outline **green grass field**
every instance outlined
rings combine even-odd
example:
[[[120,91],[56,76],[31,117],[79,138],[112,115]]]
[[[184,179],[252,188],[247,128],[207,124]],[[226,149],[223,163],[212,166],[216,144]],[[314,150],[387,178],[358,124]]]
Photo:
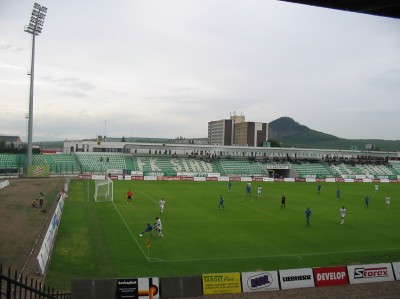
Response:
[[[94,183],[82,180],[72,180],[50,265],[46,277],[46,283],[58,289],[70,289],[72,278],[90,278],[172,276],[233,271],[237,272],[355,264],[400,261],[400,235],[398,231],[400,224],[400,192],[398,184],[380,184],[380,190],[375,195],[373,183],[322,183],[322,191],[319,195],[315,183],[252,183],[252,197],[247,196],[245,190],[246,182],[233,182],[233,192],[227,192],[227,182],[121,181],[114,181],[114,203],[94,203]],[[159,238],[156,233],[152,240],[150,249],[145,248],[147,237],[140,238],[139,233],[144,230],[147,222],[154,223],[156,215],[162,219],[164,238]],[[347,210],[345,224],[341,225],[338,210],[344,204]],[[304,210],[308,207],[313,211],[310,226],[306,226]],[[127,205],[125,195],[130,187],[135,195],[131,205]],[[165,212],[160,216],[158,202],[162,196],[166,199]],[[225,198],[225,211],[217,209],[221,193]],[[284,193],[287,198],[286,209],[280,210],[280,198]],[[256,189],[259,184],[264,188],[262,198],[256,198]],[[385,197],[388,193],[392,199],[390,209],[386,210]],[[364,198],[367,193],[371,198],[369,208],[364,208]],[[342,199],[336,200],[336,188],[342,190]]]

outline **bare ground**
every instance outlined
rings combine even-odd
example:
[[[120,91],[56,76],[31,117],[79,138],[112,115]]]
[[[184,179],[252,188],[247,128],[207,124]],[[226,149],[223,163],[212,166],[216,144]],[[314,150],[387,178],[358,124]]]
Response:
[[[3,269],[9,267],[13,270],[40,281],[42,277],[37,274],[36,258],[54,208],[54,201],[64,182],[64,178],[46,178],[44,179],[10,179],[10,186],[0,190],[0,261],[3,265]],[[273,298],[367,298],[400,298],[400,281],[390,282],[329,287],[297,289],[268,292],[201,296],[195,299],[250,299]],[[40,192],[46,192],[46,199],[44,205],[41,209],[32,207],[31,202]]]
[[[53,204],[57,195],[61,189],[65,179],[59,177],[57,178],[14,179],[9,179],[10,185],[0,190],[0,262],[3,263],[3,268],[10,268],[18,273],[41,279],[37,274],[37,270],[36,257],[39,250],[50,219],[52,215]],[[38,197],[40,191],[46,194],[43,206],[39,208],[32,207],[32,201]]]

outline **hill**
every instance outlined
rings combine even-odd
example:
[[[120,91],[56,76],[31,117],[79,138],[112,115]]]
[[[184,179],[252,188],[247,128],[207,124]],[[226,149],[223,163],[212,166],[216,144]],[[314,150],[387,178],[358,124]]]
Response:
[[[388,151],[392,152],[396,151],[400,151],[400,140],[365,139],[346,139],[311,129],[308,127],[297,122],[289,117],[281,117],[268,124],[268,128],[269,140],[275,140],[284,147],[309,148],[321,149],[362,150],[366,149],[366,145],[372,144],[374,150],[381,151]],[[133,137],[108,137],[106,140],[115,142],[122,141],[122,139],[127,142],[154,143],[169,143],[169,138],[155,138]],[[63,149],[63,141],[48,141],[37,144],[46,149]],[[205,141],[208,138],[191,138]]]
[[[302,125],[289,117],[281,117],[269,123],[269,139],[274,140],[281,144],[284,147],[310,148],[323,149],[352,149],[361,150],[366,149],[366,145],[371,144],[373,145],[374,150],[385,151],[400,151],[400,140],[363,139],[346,139],[314,130]]]

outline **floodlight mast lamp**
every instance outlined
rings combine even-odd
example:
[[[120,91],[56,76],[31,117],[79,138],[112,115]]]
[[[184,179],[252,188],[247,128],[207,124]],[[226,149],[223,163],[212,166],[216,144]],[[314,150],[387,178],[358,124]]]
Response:
[[[29,25],[26,25],[24,31],[32,35],[32,46],[31,59],[30,82],[29,109],[28,126],[28,137],[27,160],[27,166],[32,165],[32,148],[33,114],[33,100],[34,78],[34,69],[35,47],[35,37],[41,33],[43,27],[44,21],[45,15],[46,17],[47,8],[35,2],[33,9]]]

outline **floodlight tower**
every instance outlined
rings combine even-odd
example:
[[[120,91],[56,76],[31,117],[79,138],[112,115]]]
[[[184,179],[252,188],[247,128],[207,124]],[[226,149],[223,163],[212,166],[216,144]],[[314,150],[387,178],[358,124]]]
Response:
[[[34,68],[35,46],[35,37],[41,33],[43,27],[44,21],[45,15],[46,17],[47,8],[35,2],[34,5],[29,25],[25,25],[24,31],[32,35],[32,46],[31,59],[30,82],[29,110],[28,123],[28,137],[27,160],[27,166],[32,165],[32,142],[33,120],[33,100],[34,78]]]

